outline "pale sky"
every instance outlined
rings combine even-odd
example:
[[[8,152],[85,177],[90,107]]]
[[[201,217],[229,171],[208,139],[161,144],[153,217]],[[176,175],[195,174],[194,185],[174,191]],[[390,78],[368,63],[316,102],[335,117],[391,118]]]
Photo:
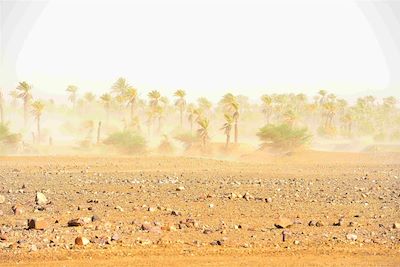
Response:
[[[294,92],[304,92],[311,95],[320,89],[325,89],[342,96],[352,96],[367,93],[400,95],[400,62],[399,44],[392,32],[400,32],[399,16],[391,4],[378,2],[326,1],[286,1],[282,4],[278,1],[110,1],[1,1],[2,9],[2,76],[0,86],[8,92],[19,81],[26,80],[34,85],[35,91],[52,95],[64,95],[67,84],[76,84],[81,92],[92,91],[99,95],[108,90],[113,82],[120,76],[126,77],[144,96],[149,90],[158,89],[164,94],[170,94],[177,89],[184,88],[192,100],[200,96],[207,96],[215,101],[227,91],[247,95],[254,99],[265,93]]]

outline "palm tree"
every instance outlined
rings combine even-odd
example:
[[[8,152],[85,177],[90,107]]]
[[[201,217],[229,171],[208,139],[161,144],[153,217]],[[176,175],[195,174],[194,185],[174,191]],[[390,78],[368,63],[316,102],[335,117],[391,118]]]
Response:
[[[33,102],[31,106],[32,106],[32,112],[36,120],[37,124],[37,142],[40,143],[41,139],[40,122],[41,117],[43,110],[45,106],[43,102],[38,100],[34,102]]]
[[[15,107],[16,107],[17,103],[18,95],[19,94],[17,90],[13,90],[9,92],[10,97],[11,95],[12,101],[12,106]]]
[[[226,136],[226,143],[225,147],[227,150],[230,142],[230,135],[232,127],[233,121],[233,117],[229,114],[224,114],[225,119],[225,123],[221,129],[222,131],[223,129]]]
[[[73,109],[74,111],[76,107],[77,93],[78,87],[74,85],[69,85],[66,90],[66,91],[70,93],[69,98],[68,96],[68,100],[73,104]]]
[[[118,95],[124,95],[126,90],[130,87],[130,86],[125,78],[120,77],[111,87],[112,91]]]
[[[153,106],[153,108],[157,106],[161,97],[160,93],[158,92],[160,91],[154,90],[148,93],[148,98],[149,96],[150,101],[149,103],[152,108]]]
[[[208,132],[209,124],[209,120],[206,118],[202,118],[197,122],[200,127],[197,131],[198,135],[202,141],[202,145],[205,149],[208,140],[209,138]]]
[[[205,97],[201,97],[197,100],[199,108],[204,111],[205,114],[209,115],[209,113],[212,107],[212,103],[206,98]]]
[[[2,91],[0,91],[0,120],[1,124],[2,124],[6,123],[4,121],[4,109],[3,104],[4,106],[4,100]]]
[[[327,95],[327,91],[325,90],[321,90],[318,92],[319,98],[319,104],[322,105],[324,103],[326,95]]]
[[[194,104],[189,104],[187,108],[188,116],[188,120],[190,124],[190,132],[193,133],[193,125],[195,113],[196,108],[195,108]]]
[[[134,113],[135,105],[137,98],[137,89],[136,89],[131,86],[129,86],[129,87],[125,89],[124,96],[127,101],[128,105],[130,105],[130,119],[132,123],[134,119]]]
[[[263,95],[261,98],[263,106],[263,110],[262,110],[266,118],[266,123],[268,124],[270,123],[270,119],[272,114],[272,97],[271,97],[267,95]]]
[[[106,114],[106,119],[108,122],[109,118],[109,115],[110,109],[112,98],[110,94],[108,93],[106,93],[101,96],[100,95],[100,99],[102,102],[103,103]]]
[[[88,92],[84,94],[84,98],[86,102],[90,103],[89,104],[93,102],[94,101],[96,97],[93,93],[89,92]]]
[[[32,88],[32,85],[28,84],[27,82],[23,81],[24,82],[19,82],[19,85],[15,88],[19,91],[18,96],[19,99],[20,97],[23,101],[24,107],[24,127],[26,127],[28,119],[28,113],[29,103],[32,98],[31,92]]]
[[[224,95],[222,100],[221,101],[227,110],[233,113],[232,116],[235,123],[234,136],[235,144],[237,144],[238,140],[238,129],[239,109],[239,102],[237,101],[237,97],[230,93]]]
[[[174,94],[175,97],[179,97],[178,98],[175,103],[175,107],[176,105],[179,109],[180,113],[180,126],[182,129],[183,125],[183,112],[186,105],[186,99],[185,101],[186,92],[183,90],[177,90]]]

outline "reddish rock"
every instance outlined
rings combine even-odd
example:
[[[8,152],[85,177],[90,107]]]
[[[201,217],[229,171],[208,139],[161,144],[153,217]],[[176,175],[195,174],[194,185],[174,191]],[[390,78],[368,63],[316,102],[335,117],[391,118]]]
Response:
[[[14,205],[12,208],[12,210],[14,214],[15,215],[19,215],[25,212],[24,211],[24,210],[22,206],[18,205]]]
[[[47,228],[48,226],[48,222],[46,220],[39,218],[41,219],[29,219],[28,222],[28,229],[43,230]]]

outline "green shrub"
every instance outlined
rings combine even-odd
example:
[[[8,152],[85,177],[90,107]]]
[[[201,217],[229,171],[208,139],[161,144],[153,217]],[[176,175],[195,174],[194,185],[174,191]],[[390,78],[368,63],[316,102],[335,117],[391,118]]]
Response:
[[[0,123],[0,152],[4,153],[5,152],[15,152],[18,146],[19,145],[17,144],[21,142],[21,134],[11,133],[7,124]]]
[[[308,132],[307,128],[298,128],[285,124],[273,125],[275,124],[268,124],[261,128],[257,134],[261,141],[263,141],[262,147],[266,147],[268,146],[279,149],[294,149],[303,145],[307,143],[311,139],[311,135]]]
[[[113,133],[110,135],[108,137],[104,142],[105,144],[114,146],[115,147],[122,152],[130,154],[144,152],[146,147],[146,143],[145,138],[136,132],[128,130]]]

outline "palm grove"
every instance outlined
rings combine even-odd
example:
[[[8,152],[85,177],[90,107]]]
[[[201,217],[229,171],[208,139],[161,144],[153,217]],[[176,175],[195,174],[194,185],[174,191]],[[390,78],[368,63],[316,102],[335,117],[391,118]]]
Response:
[[[22,142],[40,145],[51,144],[53,135],[70,135],[83,147],[89,147],[95,144],[111,146],[128,153],[142,152],[152,140],[160,141],[159,147],[172,149],[171,139],[182,144],[187,149],[197,148],[206,154],[217,145],[227,152],[250,140],[255,136],[259,138],[262,148],[290,150],[308,143],[312,138],[346,140],[357,138],[379,142],[400,142],[400,112],[397,106],[397,100],[393,97],[378,99],[372,96],[359,97],[353,104],[322,89],[311,98],[303,94],[276,94],[262,95],[257,103],[252,103],[246,96],[227,93],[215,105],[204,96],[192,103],[188,102],[185,90],[180,89],[170,96],[163,95],[159,90],[153,90],[144,95],[124,78],[119,78],[110,87],[110,91],[98,96],[90,92],[83,92],[77,85],[69,85],[65,90],[69,104],[58,104],[51,100],[42,100],[33,98],[34,86],[26,81],[20,83],[8,93],[8,100],[4,92],[0,92],[0,142],[3,151]],[[47,126],[41,122],[44,117],[51,117],[58,122],[57,126]],[[19,116],[22,123],[17,123],[15,116]],[[10,129],[14,129],[17,133],[12,133]],[[29,122],[34,122],[34,128]]]

